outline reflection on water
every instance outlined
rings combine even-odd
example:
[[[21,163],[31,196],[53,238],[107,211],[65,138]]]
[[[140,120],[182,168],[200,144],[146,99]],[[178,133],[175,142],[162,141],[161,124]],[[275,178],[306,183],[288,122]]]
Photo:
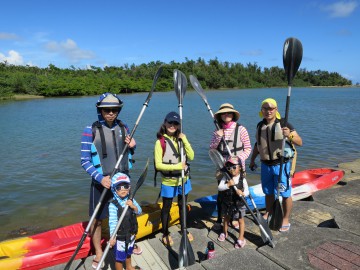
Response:
[[[13,230],[17,233],[20,228],[34,232],[65,225],[88,219],[88,196],[90,179],[80,166],[80,139],[83,128],[96,120],[95,103],[98,97],[82,97],[80,98],[54,98],[0,103],[0,118],[2,130],[0,134],[1,147],[0,194],[2,201],[0,205],[0,240],[16,236],[9,233]],[[302,137],[304,144],[299,150],[297,170],[318,167],[334,167],[340,162],[353,160],[359,157],[359,147],[353,142],[359,135],[358,121],[360,93],[359,89],[321,88],[292,88],[289,119]],[[214,177],[214,168],[208,156],[208,147],[214,126],[203,102],[196,92],[187,91],[183,104],[183,130],[188,137],[195,151],[195,159],[191,164],[191,174],[193,181],[193,190],[190,195],[190,200],[217,192]],[[171,110],[178,111],[177,99],[174,92],[154,94],[142,118],[134,136],[137,142],[136,161],[132,176],[133,181],[137,179],[145,166],[147,158],[151,158],[147,180],[136,195],[138,201],[155,202],[159,193],[160,179],[155,189],[153,179],[152,156],[156,133],[166,114]],[[240,121],[248,130],[253,145],[256,125],[260,120],[258,114],[261,100],[273,96],[278,102],[280,112],[284,112],[287,93],[287,89],[253,89],[247,90],[208,91],[206,95],[209,103],[215,113],[222,103],[231,102],[241,113]],[[132,129],[148,94],[123,95],[125,105],[120,116]],[[248,171],[249,184],[259,184],[259,174]]]

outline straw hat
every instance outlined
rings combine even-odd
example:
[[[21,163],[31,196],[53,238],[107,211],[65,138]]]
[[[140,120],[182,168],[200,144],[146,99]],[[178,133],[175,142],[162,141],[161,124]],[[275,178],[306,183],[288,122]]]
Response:
[[[215,119],[219,122],[221,119],[221,114],[226,112],[230,112],[233,113],[233,121],[237,122],[236,121],[240,118],[240,113],[234,109],[233,105],[229,103],[225,103],[221,105],[219,109],[214,115]]]

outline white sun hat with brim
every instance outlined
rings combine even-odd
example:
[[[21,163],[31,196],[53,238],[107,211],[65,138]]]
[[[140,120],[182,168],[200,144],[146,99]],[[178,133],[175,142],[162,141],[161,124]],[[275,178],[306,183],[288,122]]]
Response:
[[[120,108],[123,106],[123,103],[121,99],[116,96],[118,95],[109,93],[104,93],[100,98],[96,104],[97,108],[111,108],[115,107]]]

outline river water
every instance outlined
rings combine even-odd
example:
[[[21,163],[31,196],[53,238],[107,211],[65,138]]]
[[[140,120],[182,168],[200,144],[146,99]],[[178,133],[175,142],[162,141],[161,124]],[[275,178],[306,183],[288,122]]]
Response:
[[[17,101],[4,101],[0,103],[1,143],[0,168],[0,240],[19,236],[23,233],[33,233],[70,224],[88,219],[88,198],[90,179],[80,165],[80,141],[83,128],[97,120],[95,104],[98,96],[68,98],[52,98]],[[334,167],[339,163],[353,160],[359,158],[360,149],[356,140],[359,136],[360,96],[360,88],[293,88],[291,92],[289,119],[303,139],[303,147],[298,148],[297,170],[321,167]],[[195,91],[187,91],[183,103],[183,130],[195,150],[195,158],[191,165],[192,170],[193,190],[190,195],[191,200],[199,197],[216,193],[216,186],[214,178],[214,168],[208,156],[208,148],[214,125],[201,97]],[[174,92],[154,93],[134,135],[137,142],[134,168],[131,174],[133,181],[138,179],[149,157],[150,163],[147,179],[136,195],[136,199],[141,202],[154,202],[159,192],[160,179],[155,189],[153,178],[153,148],[157,132],[166,114],[170,111],[178,111],[178,102]],[[253,145],[256,125],[260,120],[258,114],[261,101],[269,96],[278,100],[279,112],[284,114],[288,89],[273,89],[205,91],[208,101],[214,112],[225,102],[231,102],[241,114],[240,122],[247,128]],[[125,105],[119,117],[132,129],[146,99],[147,93],[122,95]],[[248,171],[248,181],[252,184],[260,183],[259,174]]]

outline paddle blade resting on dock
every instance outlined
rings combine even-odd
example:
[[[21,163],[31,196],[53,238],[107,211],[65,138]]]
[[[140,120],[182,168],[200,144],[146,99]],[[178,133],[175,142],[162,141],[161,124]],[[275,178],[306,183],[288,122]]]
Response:
[[[270,216],[269,214],[269,221],[270,219],[269,225],[270,229],[274,230],[278,230],[281,228],[283,219],[283,212],[281,204],[279,199],[276,199],[273,204],[273,212]]]

